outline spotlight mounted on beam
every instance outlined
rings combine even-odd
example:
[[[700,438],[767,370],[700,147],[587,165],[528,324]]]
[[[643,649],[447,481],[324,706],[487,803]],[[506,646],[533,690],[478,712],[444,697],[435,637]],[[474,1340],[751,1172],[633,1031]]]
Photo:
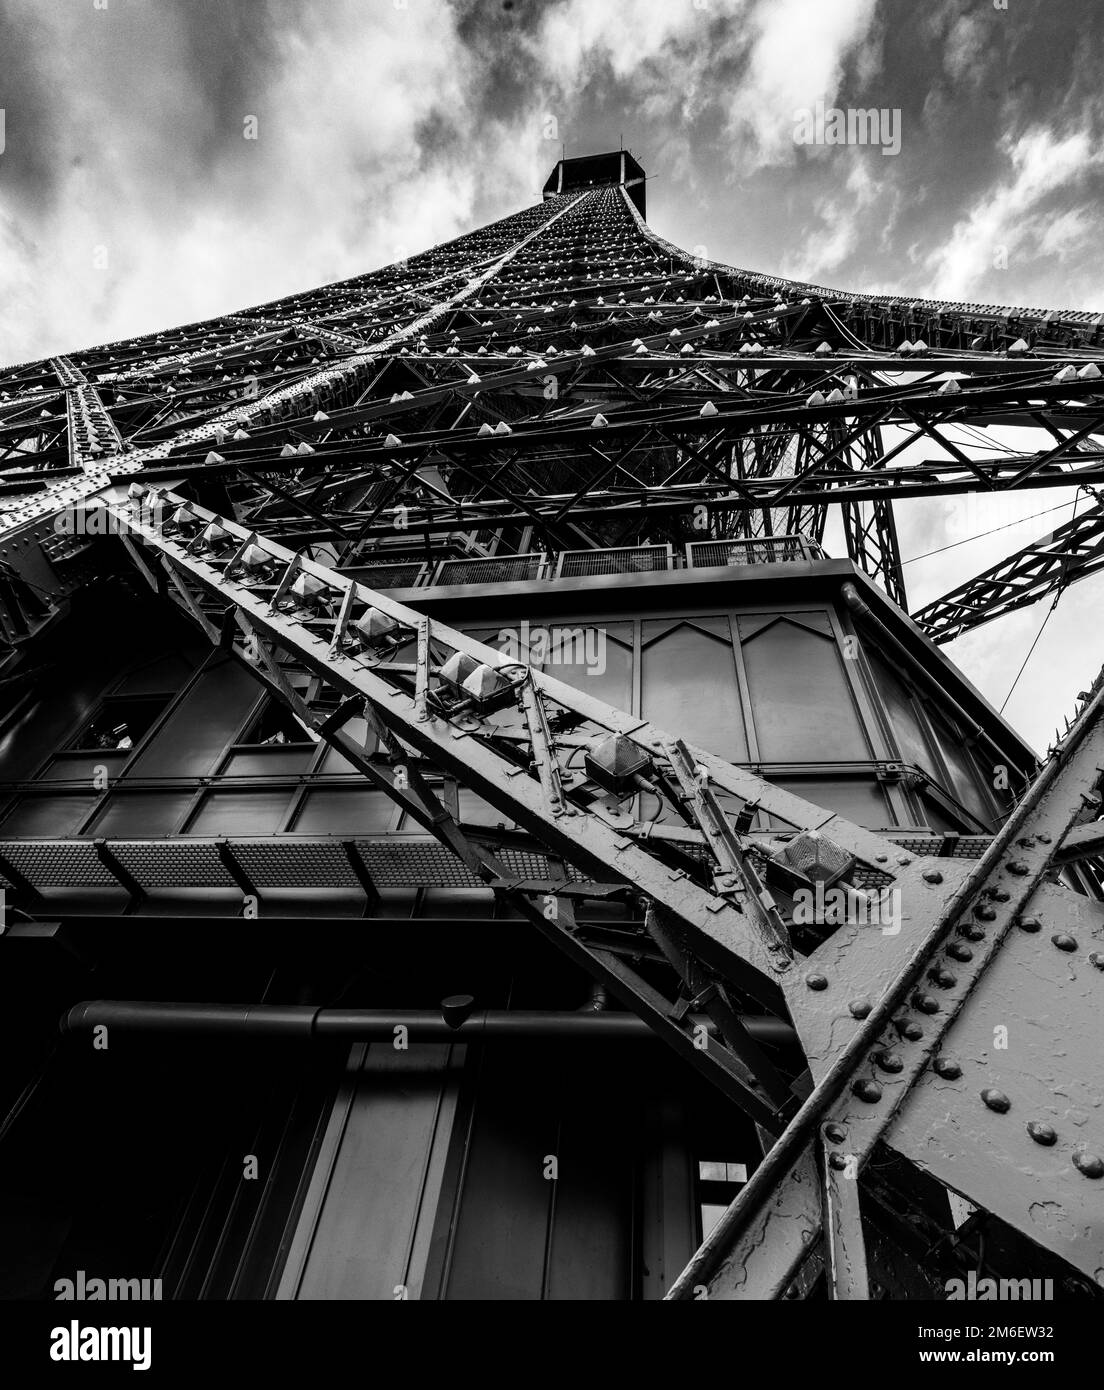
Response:
[[[652,790],[649,777],[653,769],[649,756],[627,737],[617,734],[610,734],[595,741],[584,755],[584,766],[587,776],[603,789],[622,800],[641,789]]]
[[[853,856],[816,830],[797,835],[767,861],[767,877],[790,891],[812,887],[821,882],[826,890],[844,879],[853,871],[856,861]]]
[[[446,714],[460,713],[470,709],[482,717],[513,704],[522,683],[528,674],[527,668],[518,668],[518,678],[512,679],[501,669],[496,669],[463,653],[455,652],[438,670],[439,685],[434,694],[438,704]]]

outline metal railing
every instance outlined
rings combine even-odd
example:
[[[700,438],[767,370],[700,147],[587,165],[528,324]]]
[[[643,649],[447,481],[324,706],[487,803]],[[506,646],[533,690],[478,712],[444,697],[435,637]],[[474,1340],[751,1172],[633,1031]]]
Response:
[[[662,571],[675,568],[672,545],[666,544],[613,549],[593,549],[560,553],[555,569],[554,578],[582,577],[594,575]]]
[[[389,564],[383,563],[358,566],[345,571],[369,587],[378,590],[413,588],[425,586],[429,582],[430,566],[424,562],[395,562]]]
[[[382,590],[557,580],[604,575],[645,573],[772,563],[812,561],[827,558],[820,544],[798,534],[756,538],[739,538],[690,542],[680,555],[670,543],[628,547],[446,559],[436,565],[414,562],[361,565],[347,571],[362,582]]]
[[[549,557],[540,552],[513,556],[446,560],[438,566],[430,581],[430,587],[456,585],[508,583],[545,579],[549,577]]]
[[[686,547],[686,566],[695,569],[728,566],[807,561],[826,558],[824,552],[819,544],[799,534],[766,537],[700,541],[688,543]]]

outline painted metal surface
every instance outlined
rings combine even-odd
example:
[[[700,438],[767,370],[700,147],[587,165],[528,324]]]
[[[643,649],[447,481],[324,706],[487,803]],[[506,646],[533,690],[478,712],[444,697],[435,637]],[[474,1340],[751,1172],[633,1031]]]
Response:
[[[1099,320],[1085,314],[1008,313],[988,306],[850,296],[694,259],[650,232],[624,186],[555,200],[375,276],[128,346],[11,370],[0,415],[0,443],[20,461],[0,503],[0,529],[41,546],[61,509],[103,498],[130,560],[218,646],[252,664],[257,679],[454,857],[467,882],[484,884],[604,984],[767,1130],[781,1133],[739,1198],[676,1280],[693,1183],[662,1164],[646,1196],[664,1230],[648,1263],[649,1292],[674,1297],[776,1297],[810,1281],[822,1238],[830,1292],[838,1299],[869,1296],[861,1216],[863,1167],[879,1140],[1098,1282],[1104,1279],[1100,1062],[1101,908],[1047,880],[1060,852],[1072,864],[1093,854],[1104,750],[1102,685],[980,858],[920,860],[885,837],[811,802],[728,760],[523,664],[340,572],[348,562],[403,553],[408,538],[464,537],[468,561],[513,530],[519,556],[601,555],[614,526],[623,550],[703,517],[703,538],[752,541],[779,529],[821,538],[828,504],[841,506],[849,556],[905,606],[891,500],[991,486],[1060,486],[1098,476],[1104,417]],[[445,1206],[453,1138],[437,1133],[444,1101],[367,1094],[359,1080],[334,1115],[326,1168],[300,1231],[289,1284],[305,1296],[386,1296],[387,1281],[451,1280],[505,1297],[553,1296],[584,1277],[593,1214],[577,1188],[569,1275],[517,1246],[495,1273],[478,1218],[494,1214],[491,1178],[442,1249],[418,1192],[394,1176],[413,1163]],[[802,958],[759,870],[763,849],[745,834],[751,814],[824,836],[855,859],[878,903]],[[1014,557],[918,615],[937,637],[960,631],[1099,567],[1101,532],[1092,512],[1073,531]],[[576,759],[597,732],[623,737],[643,756],[682,823],[675,833],[587,786]],[[579,927],[573,908],[578,885],[644,898],[652,948],[674,968],[677,998],[652,984],[629,953],[610,951]],[[742,1033],[726,988],[793,1018],[810,1072],[789,1087]],[[541,854],[523,862],[468,834],[425,773],[442,772],[516,822]],[[214,491],[216,512],[181,494],[161,497],[200,525],[150,524],[114,483],[155,471]],[[140,894],[124,841],[104,840],[56,853],[61,873]],[[959,425],[1043,424],[1054,441],[1037,454],[985,458],[955,441]],[[257,885],[246,846],[197,838],[185,859],[245,893]],[[557,1196],[527,1167],[509,1175],[526,1230],[550,1229]],[[351,638],[366,609],[410,635],[416,654],[405,661]],[[327,871],[376,892],[363,838],[332,846]],[[477,664],[477,699],[452,708],[440,696],[446,655]],[[348,730],[354,712],[367,714],[401,778],[370,757]],[[36,851],[13,844],[1,865],[14,889],[35,888],[16,862]],[[832,745],[840,760],[866,752],[859,722]],[[939,458],[891,468],[905,448],[924,442]],[[701,1009],[716,1026],[699,1046],[692,1012]],[[530,1097],[527,1132],[547,1141]],[[23,472],[25,440],[43,466]],[[360,1248],[387,1252],[368,1269]],[[769,621],[735,639],[753,644]]]
[[[1038,923],[1037,930],[1014,929],[941,1040],[938,1062],[926,1068],[885,1136],[893,1147],[978,1206],[994,1213],[1104,1286],[1104,906],[1057,885],[1044,883],[1025,905],[1025,920]]]

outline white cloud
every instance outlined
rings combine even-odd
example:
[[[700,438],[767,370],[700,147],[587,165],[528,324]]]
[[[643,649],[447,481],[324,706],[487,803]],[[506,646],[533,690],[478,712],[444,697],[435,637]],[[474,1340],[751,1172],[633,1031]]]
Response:
[[[983,279],[995,266],[1016,256],[1034,256],[1044,249],[1039,240],[1047,238],[1047,219],[1035,216],[1043,202],[1062,189],[1075,187],[1088,171],[1104,164],[1104,152],[1084,129],[1057,138],[1051,131],[1038,125],[1016,138],[1006,136],[1001,149],[1009,164],[1009,174],[977,201],[964,217],[955,223],[948,241],[926,255],[923,263],[930,274],[929,293],[938,297],[969,299]],[[1076,234],[1076,222],[1069,222],[1058,233],[1051,231],[1050,251],[1057,250],[1063,236]]]
[[[744,158],[747,173],[765,165],[793,162],[795,110],[812,110],[818,100],[833,104],[847,57],[869,41],[877,0],[854,0],[847,4],[834,4],[819,0],[776,0],[758,6],[752,17],[753,36],[748,70],[741,78],[728,107],[728,126],[733,135],[751,135]]]
[[[944,56],[944,65],[949,77],[957,84],[971,81],[979,82],[985,74],[984,57],[988,46],[996,42],[1003,42],[1005,36],[1003,29],[998,29],[994,36],[994,21],[989,15],[983,16],[975,13],[959,15],[953,22],[945,43]]]
[[[1074,207],[1055,217],[1042,217],[1034,219],[1039,253],[1064,258],[1074,249],[1082,246],[1099,233],[1094,210],[1087,207]]]
[[[819,227],[810,218],[811,226],[798,255],[784,258],[780,274],[812,283],[821,283],[845,261],[873,239],[876,224],[870,209],[881,200],[887,200],[885,191],[870,170],[868,151],[851,147],[846,152],[851,161],[845,182],[840,190],[814,200],[812,211]],[[883,213],[876,220],[878,230],[884,235],[892,218],[892,212],[888,218]]]
[[[734,23],[742,20],[750,0],[720,0],[718,5],[697,6],[690,0],[584,0],[571,0],[565,4],[549,8],[530,49],[539,58],[547,80],[566,92],[608,67],[617,78],[636,77],[643,66],[656,59],[674,59],[673,48],[703,38],[719,13]],[[685,68],[704,64],[718,57],[703,47],[698,52],[682,51],[676,70],[654,75],[674,98],[684,88]],[[731,34],[725,34],[725,48],[731,43]]]
[[[356,0],[339,0],[307,28],[274,36],[275,66],[244,110],[216,116],[164,56],[182,42],[172,11],[161,6],[127,15],[139,49],[161,60],[135,64],[123,84],[105,65],[86,61],[56,15],[56,30],[42,46],[41,63],[66,109],[65,126],[80,163],[64,169],[52,204],[18,216],[0,207],[0,361],[18,361],[113,340],[236,309],[356,274],[449,239],[477,224],[476,198],[502,196],[513,211],[518,185],[537,191],[545,171],[533,143],[485,123],[480,161],[425,135],[427,121],[462,133],[471,128],[477,93],[472,56],[459,40],[451,8],[431,4],[375,5],[368,25]],[[256,141],[243,139],[243,118],[254,113],[260,122]],[[216,118],[231,128],[211,129]]]

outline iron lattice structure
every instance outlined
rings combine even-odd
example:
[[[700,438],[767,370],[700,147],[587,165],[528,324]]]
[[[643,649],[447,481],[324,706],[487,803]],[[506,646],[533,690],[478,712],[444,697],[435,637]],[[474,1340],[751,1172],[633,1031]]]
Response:
[[[106,518],[140,573],[219,645],[236,650],[279,698],[455,855],[472,883],[488,885],[615,994],[762,1127],[766,1156],[668,1297],[777,1297],[809,1289],[822,1267],[834,1298],[870,1296],[860,1203],[885,1203],[885,1166],[950,1186],[1092,1283],[1104,1272],[1104,1132],[1057,1133],[1050,1072],[1037,1057],[1055,1055],[1098,1096],[1104,908],[1056,881],[1061,865],[1091,862],[1101,849],[1104,681],[1098,682],[1001,829],[971,857],[923,857],[536,670],[390,597],[444,564],[501,580],[665,567],[702,544],[724,562],[817,554],[830,506],[841,508],[850,559],[906,608],[893,507],[909,498],[1097,484],[1103,479],[1104,347],[1097,315],[847,294],[693,259],[646,226],[640,183],[620,172],[576,190],[555,175],[543,203],[395,266],[234,315],[9,370],[0,377],[6,678],[16,684],[33,664],[33,640],[85,576],[91,516]],[[940,642],[1090,574],[1103,563],[1101,505],[1096,499],[1077,519],[913,615]],[[846,922],[817,944],[799,944],[764,876],[805,856],[804,869],[825,854],[856,898],[900,894],[903,930],[872,934]],[[971,1063],[993,1019],[1031,1014],[1041,1041],[1008,1063],[1003,1087],[981,1085]],[[464,825],[434,790],[439,772],[481,795],[517,827],[500,836]],[[794,1024],[808,1067],[799,1078],[780,1073],[747,1024],[748,1013]],[[621,896],[644,904],[642,931],[591,933],[575,919],[579,900]],[[679,812],[680,826],[661,833],[635,820],[625,797],[641,780]],[[351,717],[366,714],[391,762],[384,768],[346,733]],[[1031,425],[1049,442],[1030,454],[1011,448],[1001,430]],[[764,812],[780,830],[773,844],[749,837],[750,816]],[[897,1232],[903,1247],[923,1233],[916,1209]],[[1014,1094],[1014,1122],[995,1129],[978,1117],[1007,1114]]]

